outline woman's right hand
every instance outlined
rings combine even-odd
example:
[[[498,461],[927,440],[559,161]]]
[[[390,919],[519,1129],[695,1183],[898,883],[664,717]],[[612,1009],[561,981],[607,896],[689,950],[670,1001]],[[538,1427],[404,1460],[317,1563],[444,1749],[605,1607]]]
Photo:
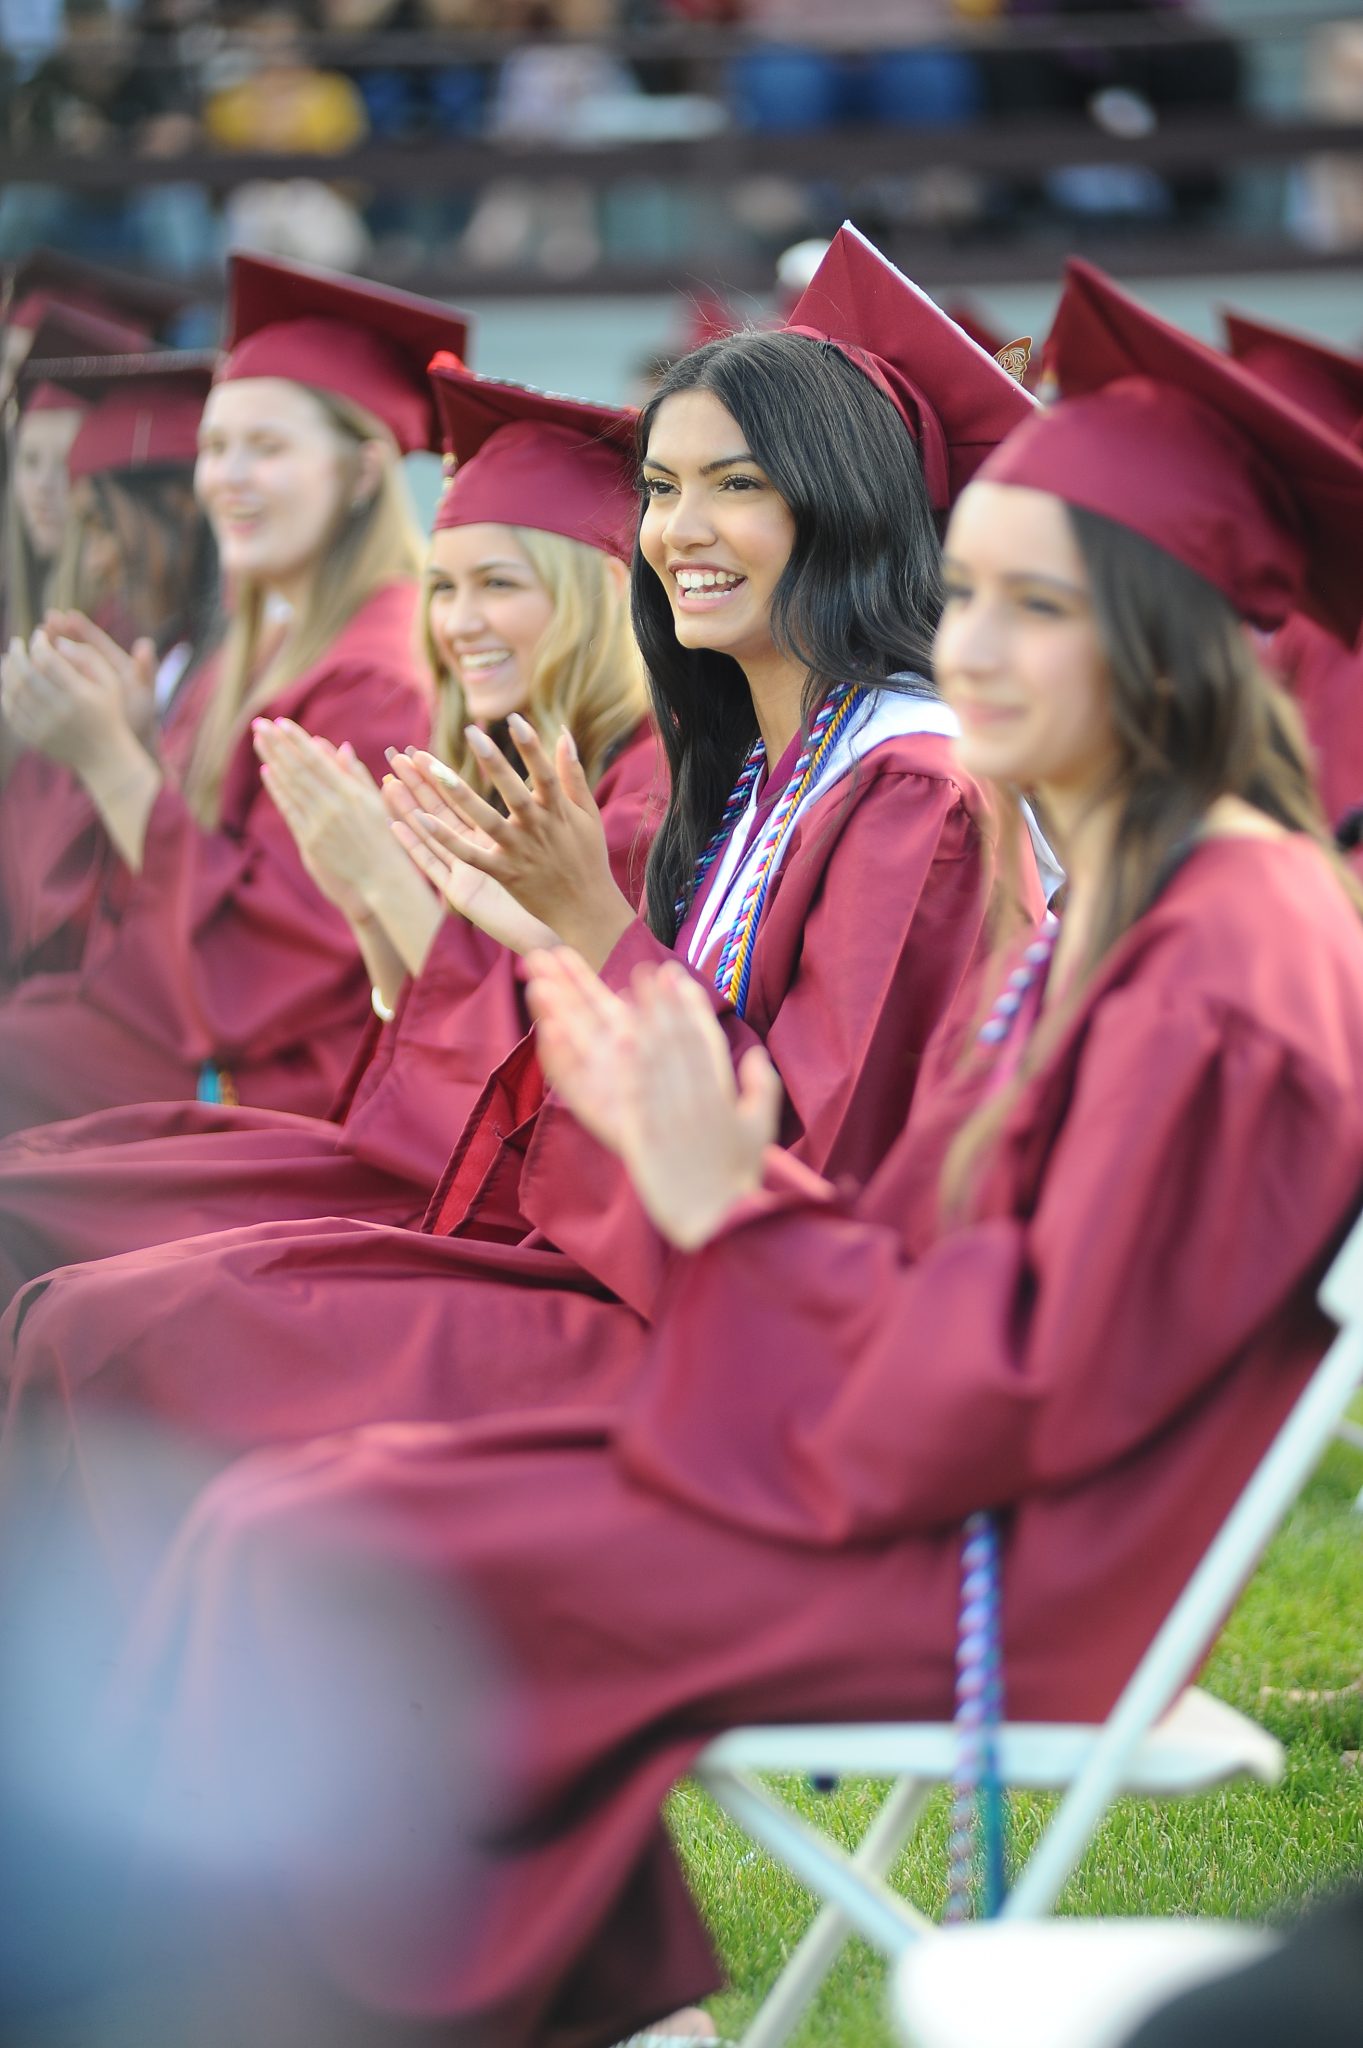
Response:
[[[619,1084],[621,1059],[632,1057],[629,1004],[602,982],[571,948],[559,947],[530,954],[527,1000],[535,1024],[539,1062],[546,1079],[583,1127],[609,1150],[623,1157],[626,1137],[622,1114],[623,1098]]]
[[[147,636],[136,640],[129,652],[82,612],[49,610],[43,623],[47,636],[88,679],[101,671],[115,686],[122,701],[127,723],[144,745],[152,745],[156,725],[155,688],[157,661],[155,642]]]
[[[777,1136],[782,1094],[780,1080],[763,1047],[749,1048],[735,1077],[728,1043],[703,990],[680,965],[636,973],[628,1003],[607,989],[577,956],[563,948],[532,957],[529,1002],[537,1023],[540,1058],[546,1077],[590,1133],[623,1159],[648,1214],[661,1233],[680,1249],[692,1250],[711,1238],[733,1206],[760,1186],[764,1152]]]

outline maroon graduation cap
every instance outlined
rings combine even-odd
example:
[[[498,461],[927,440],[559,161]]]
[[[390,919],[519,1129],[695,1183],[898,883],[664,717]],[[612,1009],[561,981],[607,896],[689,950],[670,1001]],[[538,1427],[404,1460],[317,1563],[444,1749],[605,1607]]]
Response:
[[[1347,355],[1307,337],[1225,310],[1222,315],[1231,357],[1278,392],[1325,422],[1335,431],[1363,447],[1363,357]]]
[[[62,403],[81,407],[85,414],[68,455],[68,472],[72,480],[98,473],[191,464],[196,460],[199,423],[217,362],[214,352],[161,350],[126,356],[59,361],[48,366],[54,381],[40,386],[24,409],[38,403],[38,392],[56,390]]]
[[[628,561],[638,523],[636,413],[477,376],[452,354],[442,353],[429,365],[449,464],[453,465],[435,515],[434,530],[487,522],[555,532]]]
[[[24,362],[30,366],[59,359],[141,353],[153,345],[149,333],[122,320],[36,296],[23,303],[28,309],[22,320],[16,316],[24,307],[17,308],[12,325],[26,329],[32,334]]]
[[[144,340],[162,333],[177,316],[193,303],[195,294],[185,288],[159,280],[138,277],[105,266],[93,264],[55,249],[38,247],[9,269],[10,298],[7,319],[10,325],[27,329],[35,328],[49,307],[89,316]],[[77,349],[61,348],[52,353],[73,354]]]
[[[782,324],[784,329],[833,343],[889,397],[914,438],[933,509],[945,512],[996,444],[1035,412],[1035,402],[1002,367],[849,223],[835,236],[810,283]]]
[[[367,282],[273,259],[235,254],[230,261],[226,356],[217,381],[279,377],[346,398],[373,414],[390,429],[402,453],[437,446],[437,421],[427,365],[438,350],[467,351],[468,317],[441,303]]]
[[[1359,574],[1357,536],[1363,528],[1363,456],[1247,370],[1141,307],[1089,263],[1073,258],[1046,351],[1046,368],[1061,392],[1060,403],[1023,425],[981,469],[983,479],[1044,491],[1140,533],[1220,589],[1243,616],[1262,628],[1275,628],[1293,609],[1307,610],[1346,644],[1354,644],[1363,615],[1363,575]]]

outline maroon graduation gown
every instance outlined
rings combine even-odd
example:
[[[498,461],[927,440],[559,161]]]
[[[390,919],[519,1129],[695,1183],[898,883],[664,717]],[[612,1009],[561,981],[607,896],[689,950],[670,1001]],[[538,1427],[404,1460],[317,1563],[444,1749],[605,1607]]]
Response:
[[[141,874],[132,875],[105,840],[99,850],[99,887],[75,968],[30,976],[0,1004],[0,1134],[118,1104],[192,1098],[205,1061],[228,1070],[240,1101],[323,1115],[343,1076],[368,1004],[367,982],[345,919],[319,898],[279,812],[264,791],[248,731],[233,750],[224,784],[221,827],[210,832],[199,826],[170,778],[151,808]],[[429,727],[429,683],[413,645],[414,584],[390,584],[365,602],[314,667],[278,695],[271,708],[334,740],[349,738],[370,769],[381,772],[384,746],[419,740]],[[201,675],[168,724],[164,749],[171,764],[183,765],[210,676]]]
[[[87,792],[70,770],[29,749],[17,757],[0,791],[0,993],[34,973],[67,971],[77,967],[86,931],[98,899],[104,832]]]
[[[441,1214],[455,1194],[468,1213],[425,1233],[336,1218],[225,1231],[60,1271],[21,1291],[0,1328],[0,1369],[12,1380],[11,1421],[34,1392],[58,1389],[76,1433],[84,1414],[113,1406],[173,1423],[226,1452],[378,1420],[459,1417],[616,1391],[634,1368],[665,1263],[661,1244],[615,1165],[543,1091],[528,1041],[494,1075],[462,1138]],[[786,1139],[815,1170],[867,1179],[903,1122],[925,1046],[982,944],[985,860],[979,791],[953,771],[949,740],[917,733],[887,740],[802,814],[773,883],[757,936],[747,1023],[726,1017],[736,1051],[763,1037],[786,1086]],[[636,923],[608,962],[607,979],[622,980],[641,957],[671,957]]]
[[[401,1929],[331,1918],[317,1887],[296,1897],[316,1952],[348,1991],[391,2013],[446,2016],[450,2040],[504,2048],[597,2048],[710,1987],[715,1977],[658,1821],[659,1799],[713,1731],[766,1720],[945,1718],[951,1706],[961,1518],[983,1504],[1003,1516],[1007,1712],[1016,1718],[1102,1716],[1329,1340],[1314,1291],[1363,1189],[1363,929],[1311,846],[1229,839],[1201,845],[1105,963],[1041,1065],[1021,1082],[964,1224],[935,1223],[935,1177],[951,1133],[987,1090],[992,1054],[936,1062],[901,1139],[860,1201],[849,1202],[786,1159],[709,1247],[677,1263],[645,1362],[621,1407],[427,1428],[380,1427],[248,1457],[209,1487],[182,1533],[130,1664],[174,1702],[157,1738],[194,1781],[222,1753],[227,1673],[244,1665],[284,1703],[305,1666],[305,1616],[279,1589],[283,1539],[330,1548],[344,1582],[378,1558],[462,1591],[494,1628],[518,1685],[520,1820],[470,1901],[437,1885]],[[453,1802],[427,1751],[431,1852]]]
[[[370,1020],[329,1118],[188,1102],[133,1105],[22,1132],[0,1145],[0,1307],[24,1281],[60,1266],[239,1225],[335,1215],[401,1225],[419,1223],[458,1134],[490,1072],[528,1030],[520,965],[515,956],[460,918],[441,925],[422,974],[404,987],[391,1024]],[[648,842],[660,814],[666,771],[652,726],[644,725],[608,768],[597,791],[616,881],[633,902],[640,897]]]

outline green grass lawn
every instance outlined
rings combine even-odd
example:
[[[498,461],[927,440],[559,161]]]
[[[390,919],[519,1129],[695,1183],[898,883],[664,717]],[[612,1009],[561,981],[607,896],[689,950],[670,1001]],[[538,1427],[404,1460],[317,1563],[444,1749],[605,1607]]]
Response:
[[[1363,1517],[1349,1512],[1363,1479],[1363,1456],[1341,1445],[1333,1446],[1240,1602],[1202,1678],[1208,1689],[1262,1721],[1287,1747],[1286,1779],[1275,1789],[1242,1786],[1203,1798],[1160,1805],[1125,1800],[1114,1810],[1062,1899],[1060,1910],[1074,1913],[1263,1915],[1290,1912],[1309,1896],[1363,1873]],[[689,1781],[673,1796],[672,1821],[692,1884],[713,1931],[733,1987],[710,2005],[722,2033],[738,2036],[813,1914],[810,1896],[755,1850]],[[893,2037],[883,2017],[885,1966],[865,1945],[848,1946],[796,2041],[800,2048],[891,2048]],[[901,1878],[919,1904],[938,1909],[945,1885],[945,1795],[939,1795],[904,1859]],[[829,1798],[792,1786],[797,1802],[851,1845],[881,1797],[881,1787],[850,1781]],[[1022,1851],[1035,1839],[1050,1802],[1029,1796],[1014,1802],[1013,1837]]]

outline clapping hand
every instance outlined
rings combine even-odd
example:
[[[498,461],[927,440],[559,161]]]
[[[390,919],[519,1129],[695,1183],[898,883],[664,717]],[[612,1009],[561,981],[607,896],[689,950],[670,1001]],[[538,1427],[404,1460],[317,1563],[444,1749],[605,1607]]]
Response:
[[[450,908],[509,949],[522,954],[555,944],[557,934],[523,908],[513,895],[494,877],[452,853],[435,832],[440,825],[455,834],[466,832],[451,804],[454,784],[462,787],[454,772],[425,750],[409,749],[405,755],[389,750],[390,773],[382,787],[394,837],[414,865],[438,891]],[[476,829],[467,835],[477,839]]]
[[[306,870],[322,892],[353,924],[364,921],[377,874],[394,855],[386,807],[377,786],[347,741],[340,748],[286,719],[255,718],[251,728],[264,784],[294,838]]]
[[[529,1002],[537,1022],[540,1058],[546,1077],[590,1133],[621,1157],[655,1226],[673,1244],[687,1251],[707,1242],[736,1203],[759,1187],[765,1150],[777,1137],[781,1104],[781,1081],[762,1047],[745,1052],[735,1078],[728,1043],[702,987],[679,964],[637,972],[628,1003],[613,993],[569,950],[532,955]]]
[[[438,794],[438,805],[427,810],[421,801],[400,820],[399,834],[415,859],[417,840],[430,860],[422,869],[445,890],[447,874],[459,889],[458,864],[495,881],[545,933],[573,945],[599,966],[633,920],[633,909],[613,880],[604,828],[569,733],[561,733],[552,760],[529,722],[514,713],[507,724],[528,774],[524,780],[478,727],[467,728],[468,743],[506,809],[500,811],[427,753],[411,755],[420,777]],[[394,770],[415,795],[418,787],[394,761]]]
[[[115,665],[88,648],[38,629],[27,644],[15,637],[0,663],[0,703],[8,726],[22,743],[81,774],[130,734],[131,729]]]
[[[144,745],[151,742],[156,726],[155,684],[158,664],[155,643],[150,637],[139,638],[128,651],[82,612],[49,610],[43,623],[47,637],[75,664],[89,676],[97,663],[115,680],[128,724]]]

